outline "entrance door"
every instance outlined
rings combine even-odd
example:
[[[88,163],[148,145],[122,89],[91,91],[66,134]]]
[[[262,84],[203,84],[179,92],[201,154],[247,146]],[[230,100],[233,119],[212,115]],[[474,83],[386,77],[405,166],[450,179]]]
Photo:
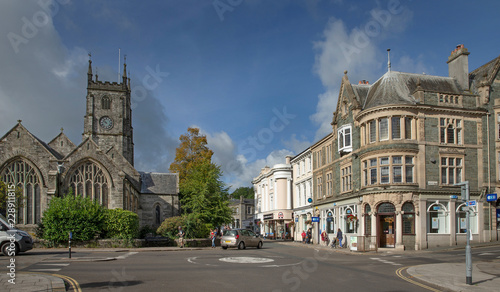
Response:
[[[379,217],[380,235],[379,233],[380,239],[380,247],[395,247],[395,232],[394,215],[380,215]]]

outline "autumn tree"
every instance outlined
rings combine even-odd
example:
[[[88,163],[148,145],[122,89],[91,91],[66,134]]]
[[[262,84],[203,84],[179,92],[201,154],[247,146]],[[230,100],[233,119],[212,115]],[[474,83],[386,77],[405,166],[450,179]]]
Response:
[[[213,151],[208,148],[206,136],[200,135],[198,128],[192,128],[190,127],[187,134],[181,135],[179,139],[181,143],[176,150],[175,160],[170,166],[170,171],[179,174],[179,182],[181,186],[183,184],[188,174],[198,165],[205,161],[210,161],[213,154]]]
[[[211,162],[213,151],[208,148],[206,136],[200,135],[198,128],[188,128],[188,133],[180,136],[180,144],[176,151],[175,161],[170,166],[170,171],[175,172],[179,174],[179,182],[180,200],[183,212],[186,219],[186,229],[187,236],[198,236],[205,231],[232,221],[231,210],[229,207],[229,198],[228,189],[222,181],[222,172],[219,166]]]
[[[241,196],[246,199],[254,199],[254,188],[252,187],[239,187],[232,193],[231,193],[230,197],[233,199],[240,199]]]

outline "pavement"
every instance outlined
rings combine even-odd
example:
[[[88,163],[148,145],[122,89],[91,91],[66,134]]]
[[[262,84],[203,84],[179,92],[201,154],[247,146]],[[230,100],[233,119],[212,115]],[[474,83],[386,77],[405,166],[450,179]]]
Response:
[[[472,285],[466,284],[466,270],[465,263],[448,263],[430,264],[407,267],[398,270],[396,275],[407,281],[432,291],[499,291],[500,283],[500,260],[491,262],[473,262],[472,273]],[[67,291],[66,287],[74,291],[81,291],[76,281],[64,275],[21,272],[15,272],[15,281],[6,273],[0,274],[0,290],[7,292],[33,292],[52,291],[56,292]],[[88,251],[111,252],[117,252],[122,251],[126,252],[165,251],[197,250],[211,248],[185,248],[181,249],[176,247],[153,247],[151,248],[109,248],[89,249],[85,248],[79,249],[73,249],[76,255],[80,252]],[[299,242],[283,241],[272,241],[281,244],[312,248],[328,249],[334,252],[354,254],[367,254],[359,252],[353,252],[346,248],[338,249],[317,245],[305,245]],[[118,259],[107,257],[77,257],[58,259],[62,261],[108,261]],[[461,249],[465,247],[443,247],[418,251],[400,251],[399,253],[417,253]],[[470,245],[472,248],[486,246],[500,246],[500,242],[488,242]],[[380,249],[376,252],[367,253],[398,253],[393,249]],[[51,252],[59,249],[50,249]]]

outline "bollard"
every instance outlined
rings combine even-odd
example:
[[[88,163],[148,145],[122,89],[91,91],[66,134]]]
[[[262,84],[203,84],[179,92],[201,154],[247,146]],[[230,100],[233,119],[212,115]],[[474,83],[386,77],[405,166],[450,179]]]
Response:
[[[69,232],[69,258],[71,258],[71,246],[72,232]]]

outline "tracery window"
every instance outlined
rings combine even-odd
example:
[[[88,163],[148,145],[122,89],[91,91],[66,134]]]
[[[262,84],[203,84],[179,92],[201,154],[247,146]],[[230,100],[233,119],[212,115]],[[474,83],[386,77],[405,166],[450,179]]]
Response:
[[[111,109],[111,99],[107,96],[103,96],[105,97],[102,97],[101,101],[101,105],[102,109]]]
[[[70,175],[69,186],[73,191],[76,196],[82,196],[96,201],[105,207],[108,207],[109,183],[102,169],[95,163],[88,161],[78,166],[74,171],[72,175]]]
[[[41,209],[40,205],[41,199],[41,180],[39,174],[39,172],[34,165],[22,159],[18,159],[6,165],[0,172],[0,178],[5,184],[10,185],[12,184],[21,189],[24,202],[18,202],[18,208],[16,216],[16,223],[21,224],[36,224],[40,222],[41,212],[40,214]]]

